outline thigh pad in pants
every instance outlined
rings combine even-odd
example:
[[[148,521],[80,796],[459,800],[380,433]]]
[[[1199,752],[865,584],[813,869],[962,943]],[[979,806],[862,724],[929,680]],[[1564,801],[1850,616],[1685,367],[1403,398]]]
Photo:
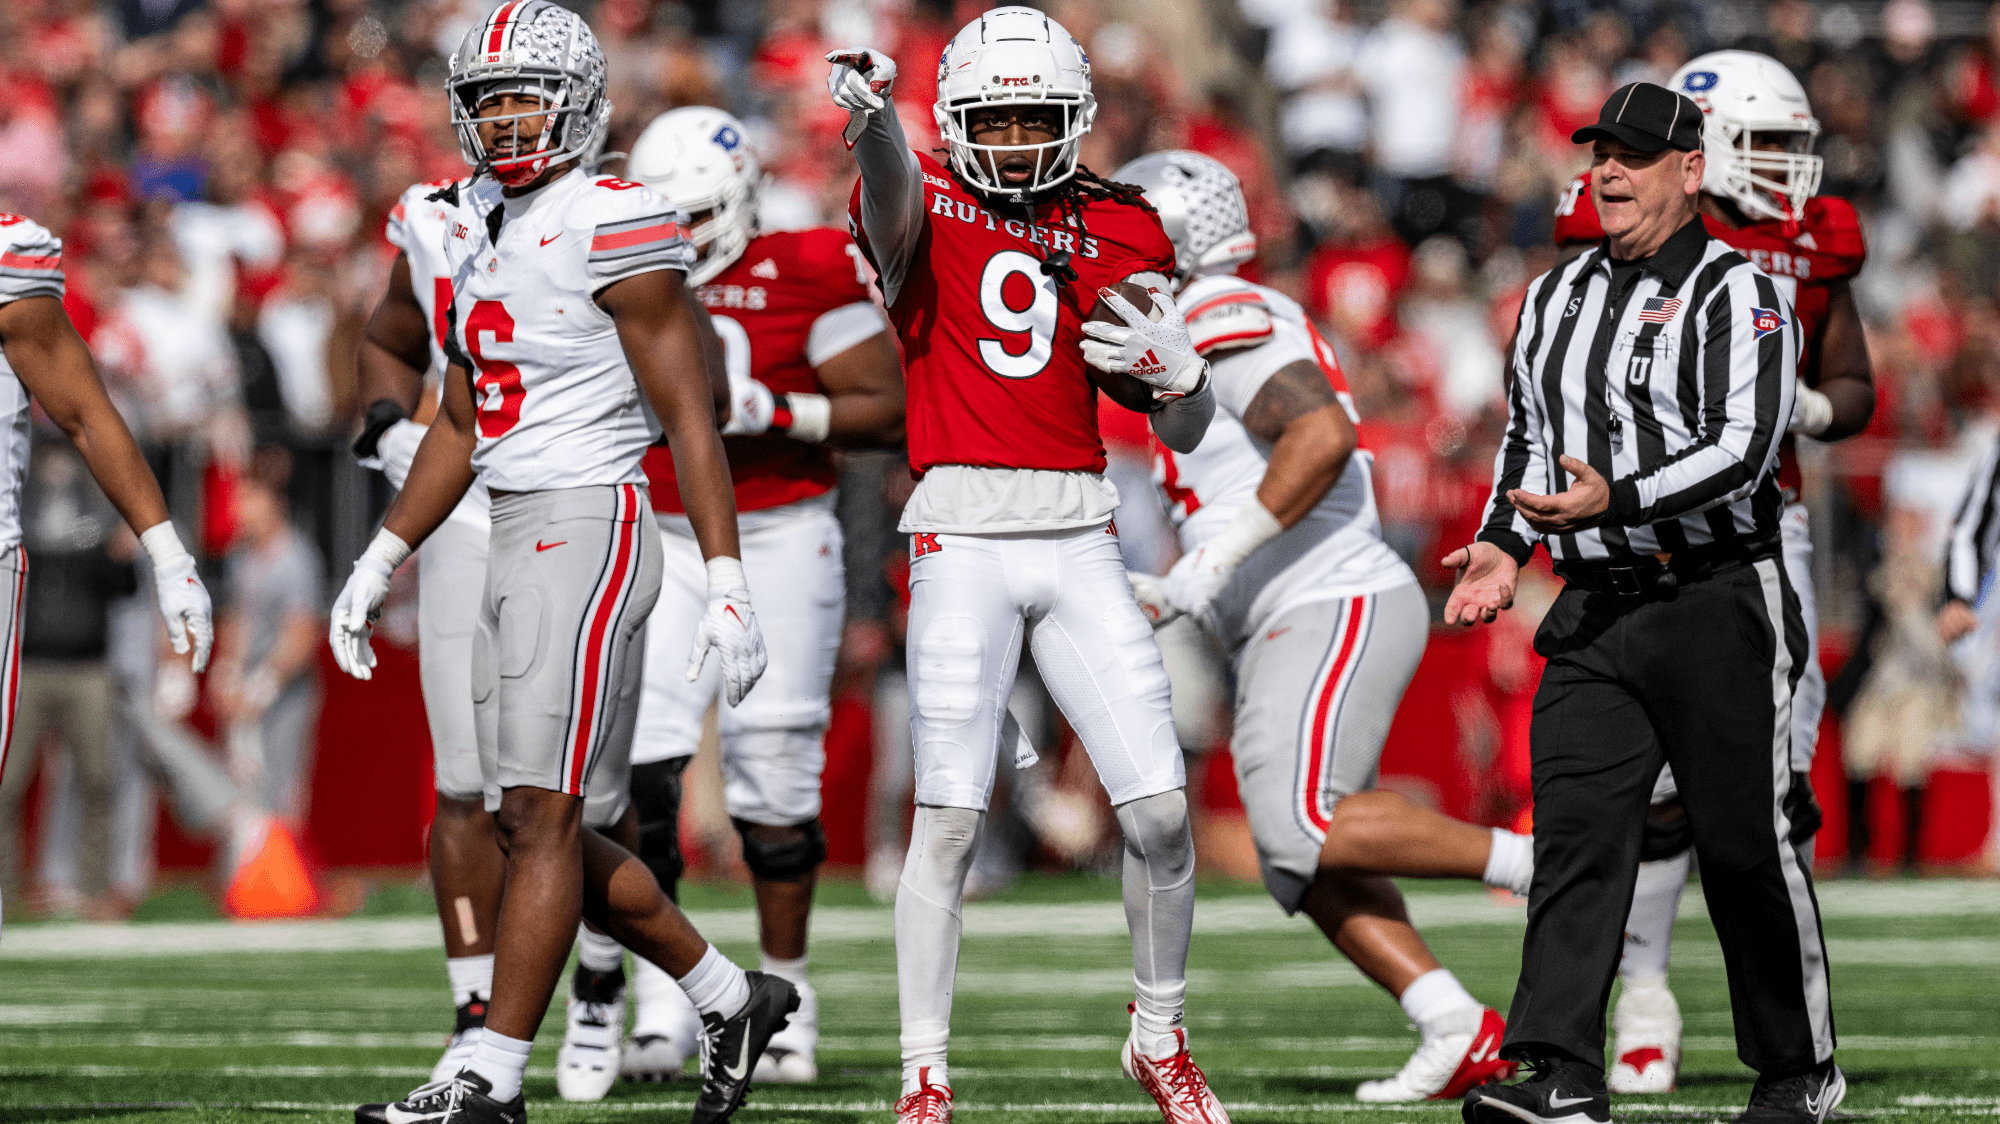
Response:
[[[418,617],[420,678],[434,755],[434,780],[437,793],[457,799],[480,798],[483,789],[472,697],[473,640],[481,613],[487,558],[487,531],[455,516],[439,526],[420,548]]]

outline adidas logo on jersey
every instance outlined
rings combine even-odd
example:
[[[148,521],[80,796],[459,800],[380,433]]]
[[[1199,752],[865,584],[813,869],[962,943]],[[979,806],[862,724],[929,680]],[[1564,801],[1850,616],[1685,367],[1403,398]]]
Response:
[[[750,269],[752,275],[759,278],[775,280],[778,276],[778,272],[774,259],[767,258]]]

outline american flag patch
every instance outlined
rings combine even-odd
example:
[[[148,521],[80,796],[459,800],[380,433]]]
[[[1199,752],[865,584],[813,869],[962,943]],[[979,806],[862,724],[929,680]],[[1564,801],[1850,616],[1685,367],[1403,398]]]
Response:
[[[1664,324],[1670,322],[1683,303],[1681,298],[1645,298],[1637,317],[1638,322]]]

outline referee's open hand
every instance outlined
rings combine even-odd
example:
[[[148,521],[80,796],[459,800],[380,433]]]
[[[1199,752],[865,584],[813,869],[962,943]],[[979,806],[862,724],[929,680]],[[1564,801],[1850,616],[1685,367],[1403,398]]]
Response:
[[[1566,455],[1559,458],[1559,464],[1574,478],[1570,488],[1557,495],[1543,496],[1516,489],[1509,492],[1507,498],[1534,530],[1543,534],[1564,534],[1588,529],[1601,521],[1608,510],[1610,499],[1609,485],[1597,471],[1581,460]]]
[[[1444,622],[1449,625],[1472,625],[1478,623],[1493,623],[1500,611],[1510,608],[1515,594],[1519,566],[1511,556],[1492,543],[1475,542],[1454,552],[1442,560],[1442,565],[1459,572],[1444,611]]]

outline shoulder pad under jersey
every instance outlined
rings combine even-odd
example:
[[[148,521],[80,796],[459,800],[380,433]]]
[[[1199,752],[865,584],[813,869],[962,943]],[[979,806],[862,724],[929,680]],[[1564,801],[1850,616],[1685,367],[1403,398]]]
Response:
[[[1823,274],[1816,279],[1829,280],[1838,277],[1853,277],[1861,271],[1866,259],[1865,239],[1858,215],[1849,200],[1834,196],[1815,196],[1807,202],[1801,232],[1796,241],[1810,249],[1837,271]]]
[[[1246,281],[1232,276],[1199,279],[1188,287],[1180,299],[1189,334],[1198,354],[1209,357],[1214,354],[1260,346],[1271,338],[1273,331],[1273,316],[1269,305],[1260,291]]]

